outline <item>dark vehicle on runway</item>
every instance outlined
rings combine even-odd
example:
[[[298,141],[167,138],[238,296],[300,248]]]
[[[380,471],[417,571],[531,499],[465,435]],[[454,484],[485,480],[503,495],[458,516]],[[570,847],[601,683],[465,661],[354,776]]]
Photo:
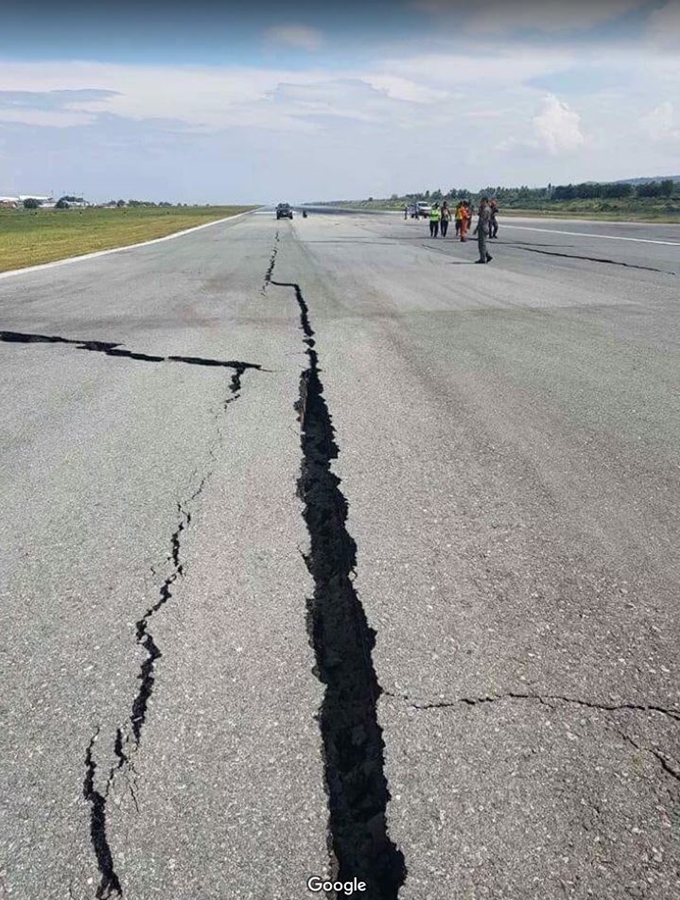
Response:
[[[279,203],[276,209],[276,219],[286,218],[293,219],[293,211],[288,203]]]

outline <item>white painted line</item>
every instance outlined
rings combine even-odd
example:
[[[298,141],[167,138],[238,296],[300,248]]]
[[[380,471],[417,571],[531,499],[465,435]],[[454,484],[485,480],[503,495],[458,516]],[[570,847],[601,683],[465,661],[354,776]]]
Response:
[[[176,232],[166,236],[137,243],[62,259],[51,262],[4,272],[0,272],[0,279],[33,272],[51,269],[72,263],[96,258],[167,241],[209,227],[227,222],[231,222],[244,216],[250,215],[251,211],[216,220]]]
[[[672,246],[680,246],[680,242],[656,240],[621,236],[616,236],[603,234],[583,233],[553,229],[513,225],[509,225],[505,221],[499,220],[501,227],[514,229],[556,234],[567,235],[616,240],[636,242]]]

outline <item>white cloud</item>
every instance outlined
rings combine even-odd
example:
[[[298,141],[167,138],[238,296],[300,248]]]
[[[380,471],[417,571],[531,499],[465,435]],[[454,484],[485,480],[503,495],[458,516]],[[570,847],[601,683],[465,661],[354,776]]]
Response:
[[[447,91],[433,88],[402,77],[389,74],[372,74],[363,77],[364,81],[372,87],[383,92],[390,98],[415,103],[432,103],[445,99],[448,95]]]
[[[672,172],[677,157],[678,105],[662,99],[676,97],[680,78],[677,62],[643,42],[623,59],[629,82],[607,92],[568,91],[568,77],[549,93],[531,86],[531,79],[577,69],[587,54],[582,48],[483,44],[465,39],[462,45],[449,41],[404,44],[400,52],[376,53],[367,65],[328,70],[320,59],[309,69],[110,64],[89,62],[0,62],[0,83],[8,94],[0,109],[0,121],[11,121],[8,166],[24,166],[24,158],[35,159],[31,176],[37,178],[45,164],[44,146],[51,146],[50,165],[59,166],[66,184],[87,156],[94,170],[109,152],[106,184],[112,183],[112,170],[137,178],[145,147],[166,155],[167,179],[186,182],[186,201],[200,180],[229,188],[230,177],[242,196],[260,197],[265,183],[287,180],[294,171],[301,197],[306,196],[307,178],[320,199],[326,183],[335,196],[369,194],[378,195],[382,182],[395,191],[442,184],[535,183],[623,177]],[[621,71],[621,49],[598,49],[599,66]],[[59,98],[60,108],[47,108],[53,91],[72,92]],[[239,178],[224,169],[225,154]],[[147,180],[157,171],[150,166],[142,171]],[[22,92],[18,102],[10,103],[10,92]],[[641,120],[647,131],[648,140],[640,140]],[[43,138],[39,126],[54,129]]]
[[[23,109],[0,109],[0,122],[32,125],[42,127],[52,127],[65,128],[89,124],[93,121],[93,117],[86,113],[80,113],[77,111],[59,110]]]
[[[579,115],[569,108],[567,104],[551,94],[545,97],[541,112],[534,117],[533,122],[535,134],[541,144],[553,155],[572,152],[584,144],[584,137],[581,131]]]
[[[658,142],[665,141],[674,141],[680,139],[680,127],[676,125],[674,106],[671,101],[665,101],[641,119],[640,124],[642,133],[653,140]]]
[[[273,27],[266,32],[266,37],[270,41],[288,46],[297,49],[301,49],[313,51],[319,48],[323,42],[323,35],[319,30],[303,25],[288,25]]]
[[[270,100],[279,85],[289,82],[306,85],[328,78],[321,70],[301,73],[270,69],[150,66],[81,62],[41,63],[16,63],[0,62],[0,83],[8,90],[44,92],[57,88],[74,90],[93,85],[116,93],[108,98],[79,105],[79,112],[88,111],[88,121],[95,122],[97,113],[105,113],[135,120],[150,119],[170,119],[186,123],[187,127],[223,129],[235,126],[257,126],[270,130],[284,130],[296,127],[296,123],[281,106],[275,107]],[[31,109],[16,110],[15,121],[33,124],[34,120]],[[0,120],[5,112],[0,109]]]
[[[463,89],[469,90],[471,85],[484,85],[485,91],[491,88],[494,93],[507,87],[521,84],[533,78],[573,66],[577,57],[573,50],[563,48],[505,47],[482,46],[466,53],[458,47],[445,48],[438,52],[408,53],[401,58],[393,57],[380,61],[380,73],[391,77],[397,71],[401,77],[440,90],[454,91]]]

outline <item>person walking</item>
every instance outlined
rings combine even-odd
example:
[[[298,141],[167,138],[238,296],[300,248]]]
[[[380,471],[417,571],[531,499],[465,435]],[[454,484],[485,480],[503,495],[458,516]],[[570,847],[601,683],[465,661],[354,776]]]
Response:
[[[440,225],[441,235],[444,239],[447,234],[449,223],[451,219],[451,211],[446,200],[442,203],[441,214],[441,218]]]
[[[405,205],[404,208],[404,219],[407,220],[408,218],[408,205]]]
[[[497,238],[498,230],[498,220],[497,222],[498,205],[497,201],[494,197],[490,202],[489,207],[490,211],[489,234],[489,238],[493,239]]]
[[[463,219],[463,202],[461,199],[456,206],[455,215],[455,233],[458,238],[460,235],[462,219]]]
[[[439,227],[441,219],[441,211],[437,203],[435,203],[432,208],[429,218],[430,232],[430,236],[435,238],[438,237]]]
[[[487,249],[487,240],[491,215],[488,198],[483,197],[480,203],[478,217],[477,225],[474,232],[477,236],[478,243],[479,257],[480,258],[474,262],[484,264],[490,262],[492,258]]]
[[[461,224],[460,231],[460,241],[463,242],[467,241],[467,234],[471,224],[472,215],[469,201],[463,201]]]

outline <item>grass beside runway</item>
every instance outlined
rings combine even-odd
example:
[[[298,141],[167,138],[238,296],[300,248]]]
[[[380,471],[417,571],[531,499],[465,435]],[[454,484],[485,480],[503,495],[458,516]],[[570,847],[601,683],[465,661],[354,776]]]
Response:
[[[517,216],[537,218],[577,219],[608,222],[643,222],[663,224],[680,224],[680,196],[670,200],[663,198],[639,198],[600,200],[585,200],[538,202],[500,201],[500,213],[504,216]],[[383,200],[371,201],[339,201],[332,205],[341,208],[352,208],[355,212],[370,211],[388,211],[397,212],[403,215],[404,204]],[[475,205],[479,199],[478,195],[470,194]],[[449,199],[449,204],[454,206],[457,201]]]
[[[646,210],[594,211],[585,207],[581,208],[574,206],[574,208],[554,209],[519,208],[505,207],[501,209],[502,215],[509,217],[539,218],[560,220],[579,219],[592,221],[659,224],[680,224],[680,210],[673,212]]]
[[[87,208],[82,210],[0,210],[0,272],[31,266],[98,251],[130,245],[166,236],[179,231],[238,214],[256,208],[251,206],[211,206],[207,207],[134,207],[118,209]]]

